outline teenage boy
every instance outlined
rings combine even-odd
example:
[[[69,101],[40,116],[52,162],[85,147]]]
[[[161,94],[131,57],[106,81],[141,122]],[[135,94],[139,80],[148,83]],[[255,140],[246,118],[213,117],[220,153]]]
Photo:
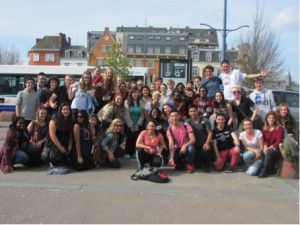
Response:
[[[188,173],[193,173],[194,169],[194,158],[195,154],[194,143],[196,142],[192,127],[188,124],[185,126],[183,122],[180,121],[180,113],[176,110],[172,110],[169,116],[171,123],[170,127],[167,131],[167,136],[169,143],[170,156],[169,165],[175,167],[175,169],[180,170],[184,169],[185,166]]]
[[[193,104],[189,106],[188,110],[190,118],[189,117],[186,121],[193,129],[194,134],[196,138],[195,149],[195,168],[201,168],[201,166],[203,166],[203,170],[208,173],[210,170],[211,152],[210,143],[212,139],[212,131],[210,123],[208,119],[204,116],[200,117],[198,111],[197,106]]]
[[[216,119],[217,126],[214,128],[213,133],[213,144],[216,158],[214,164],[215,170],[219,171],[223,169],[226,163],[227,159],[230,159],[230,163],[225,172],[229,173],[233,172],[236,166],[240,156],[240,143],[237,135],[234,130],[232,126],[225,126],[225,118],[224,114],[221,114],[221,113],[216,115]]]
[[[201,82],[200,87],[200,88],[205,87],[207,90],[207,98],[212,101],[214,99],[214,95],[216,91],[220,90],[220,85],[222,84],[222,80],[219,77],[213,76],[214,69],[211,65],[207,65],[204,69],[205,79]]]

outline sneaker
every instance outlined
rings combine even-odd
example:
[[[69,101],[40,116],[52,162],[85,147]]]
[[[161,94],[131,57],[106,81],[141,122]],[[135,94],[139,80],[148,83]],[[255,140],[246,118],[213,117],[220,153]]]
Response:
[[[126,154],[125,153],[124,158],[129,159],[131,158],[130,154]]]
[[[233,173],[234,171],[234,169],[230,167],[228,167],[225,171],[225,173]]]
[[[187,165],[186,168],[187,168],[187,172],[190,174],[194,172],[194,167],[191,165]]]

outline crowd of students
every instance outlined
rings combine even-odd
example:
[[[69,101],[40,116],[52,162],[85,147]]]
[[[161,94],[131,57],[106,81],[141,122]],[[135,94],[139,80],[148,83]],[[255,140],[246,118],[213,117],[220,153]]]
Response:
[[[45,151],[50,148],[56,149],[58,154],[52,156],[48,153],[46,161],[50,163],[49,174],[57,173],[61,174],[76,170],[85,170],[97,166],[93,159],[93,153],[98,146],[103,160],[101,165],[116,168],[122,167],[117,157],[137,159],[138,167],[142,169],[147,164],[158,167],[164,164],[192,174],[196,168],[209,173],[213,167],[216,171],[224,170],[229,173],[236,171],[238,166],[250,174],[263,178],[275,173],[279,159],[283,158],[292,161],[298,161],[298,127],[286,104],[279,105],[277,109],[271,91],[263,87],[263,77],[268,75],[265,69],[259,74],[244,74],[237,70],[230,70],[230,63],[225,59],[221,64],[222,74],[217,77],[212,76],[214,69],[210,64],[204,68],[205,80],[198,77],[191,81],[176,84],[171,78],[165,85],[159,76],[149,87],[144,85],[142,80],[126,82],[121,75],[115,75],[113,69],[108,68],[102,76],[100,67],[96,67],[93,72],[85,71],[79,81],[75,81],[73,75],[66,75],[64,85],[60,87],[57,77],[50,77],[46,85],[46,75],[42,73],[38,74],[36,86],[33,78],[26,78],[26,88],[17,94],[16,117],[8,129],[5,141],[0,154],[0,165],[3,173],[12,172],[15,164],[23,164],[29,166],[41,165],[45,159]],[[255,90],[247,96],[241,87],[242,81],[247,78],[254,79]],[[224,87],[224,92],[220,90],[221,83]]]

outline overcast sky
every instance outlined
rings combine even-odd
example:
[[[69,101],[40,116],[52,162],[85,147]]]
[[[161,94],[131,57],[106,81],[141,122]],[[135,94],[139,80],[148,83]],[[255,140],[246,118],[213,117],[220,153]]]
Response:
[[[1,5],[0,12],[0,44],[7,47],[14,45],[20,49],[22,60],[24,64],[28,63],[27,53],[29,49],[35,45],[36,38],[42,38],[47,35],[57,35],[61,32],[72,38],[72,45],[86,45],[87,31],[103,31],[106,26],[110,28],[111,31],[115,31],[117,26],[137,26],[144,27],[145,24],[157,27],[175,27],[206,28],[199,23],[206,23],[215,28],[223,28],[224,6],[224,0],[47,0],[0,0]],[[227,0],[227,29],[234,29],[240,26],[253,24],[253,16],[256,11],[257,1],[260,8],[264,9],[265,19],[269,22],[271,29],[278,33],[280,38],[280,50],[285,62],[285,67],[286,71],[291,71],[292,79],[299,83],[299,0]],[[235,46],[239,41],[241,34],[247,32],[252,28],[242,28],[242,29],[228,34],[227,39],[228,48]],[[222,46],[221,34],[219,32],[219,45]]]

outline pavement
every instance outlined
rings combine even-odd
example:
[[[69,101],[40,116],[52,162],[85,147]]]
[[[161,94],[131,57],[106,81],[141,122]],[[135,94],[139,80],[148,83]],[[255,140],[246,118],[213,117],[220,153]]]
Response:
[[[62,223],[105,223],[124,224],[131,223],[138,224],[142,223],[153,224],[175,223],[204,224],[271,224],[299,224],[299,180],[285,179],[274,176],[263,179],[252,177],[244,172],[235,172],[231,174],[213,171],[208,174],[198,169],[194,174],[176,171],[169,167],[161,168],[170,176],[171,182],[164,184],[152,183],[148,181],[134,181],[129,178],[135,171],[137,167],[136,159],[121,158],[122,169],[99,168],[84,172],[75,172],[65,175],[47,175],[47,165],[35,169],[17,165],[13,173],[9,174],[0,174],[0,223],[49,223],[53,224]],[[9,123],[0,121],[0,146],[2,146]]]

